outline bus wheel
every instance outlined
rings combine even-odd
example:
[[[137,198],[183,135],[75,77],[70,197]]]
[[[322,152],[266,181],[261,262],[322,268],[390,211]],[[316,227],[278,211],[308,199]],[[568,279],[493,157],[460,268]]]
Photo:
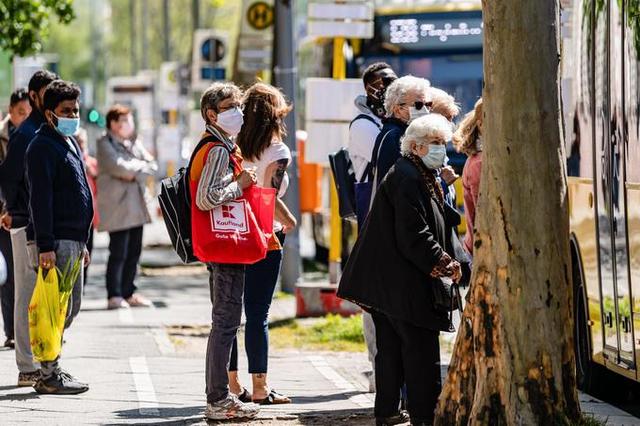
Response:
[[[599,370],[592,360],[591,341],[590,330],[588,326],[588,311],[581,270],[576,252],[572,249],[573,278],[574,294],[574,346],[576,362],[576,373],[577,387],[584,392],[589,393],[597,387],[598,377],[600,377]]]

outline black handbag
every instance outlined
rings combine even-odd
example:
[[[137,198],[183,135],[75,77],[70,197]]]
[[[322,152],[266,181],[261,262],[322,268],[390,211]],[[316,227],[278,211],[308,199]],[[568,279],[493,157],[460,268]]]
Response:
[[[356,218],[355,186],[356,180],[355,173],[348,152],[346,148],[343,148],[338,151],[329,155],[329,161],[338,196],[339,212],[341,218],[346,219]]]
[[[459,285],[448,279],[439,278],[432,281],[433,285],[434,306],[437,312],[438,311],[446,314],[449,322],[449,329],[444,331],[454,332],[455,328],[453,324],[453,312],[459,310],[462,314],[463,305]]]

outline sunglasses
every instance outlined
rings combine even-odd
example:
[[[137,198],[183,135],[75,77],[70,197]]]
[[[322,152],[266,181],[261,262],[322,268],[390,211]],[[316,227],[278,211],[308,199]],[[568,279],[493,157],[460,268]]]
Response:
[[[403,103],[399,104],[402,106],[407,105],[414,106],[416,110],[421,110],[426,107],[426,108],[430,110],[432,105],[432,102],[415,101],[413,104]]]

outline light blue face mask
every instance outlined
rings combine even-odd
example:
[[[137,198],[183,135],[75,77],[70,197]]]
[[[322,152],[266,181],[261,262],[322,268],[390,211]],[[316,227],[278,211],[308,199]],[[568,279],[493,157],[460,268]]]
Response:
[[[446,156],[446,147],[443,145],[429,145],[429,151],[426,155],[421,158],[424,164],[430,169],[437,169],[443,167]]]
[[[75,118],[57,117],[54,113],[53,115],[57,121],[56,129],[62,136],[68,137],[73,136],[78,130],[80,122],[80,118]]]

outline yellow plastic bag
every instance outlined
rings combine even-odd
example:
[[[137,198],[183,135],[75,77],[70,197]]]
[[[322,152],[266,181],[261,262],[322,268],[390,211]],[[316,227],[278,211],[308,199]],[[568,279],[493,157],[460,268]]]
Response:
[[[59,277],[56,269],[50,269],[44,275],[42,268],[39,268],[35,288],[30,303],[28,312],[29,318],[29,327],[31,348],[35,359],[40,362],[45,361],[54,361],[60,354],[68,302],[68,298],[61,298],[58,281]]]

